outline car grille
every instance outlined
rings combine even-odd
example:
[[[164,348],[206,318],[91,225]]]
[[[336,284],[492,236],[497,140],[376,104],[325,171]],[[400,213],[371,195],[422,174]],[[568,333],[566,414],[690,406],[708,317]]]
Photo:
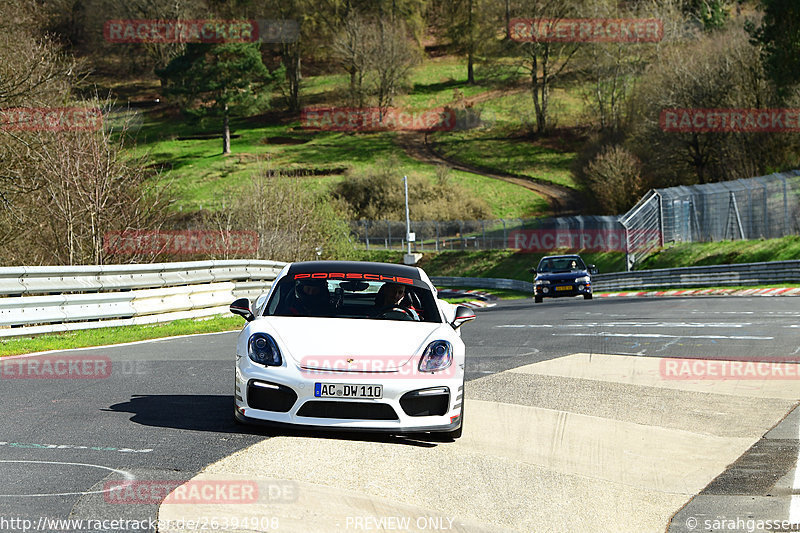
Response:
[[[420,416],[440,416],[447,413],[449,405],[449,389],[445,387],[431,389],[426,389],[409,392],[403,395],[400,400],[400,405],[406,414],[413,417]]]
[[[248,383],[247,394],[247,404],[254,409],[277,412],[288,412],[295,403],[298,397],[296,393],[290,388],[283,385],[253,380]]]
[[[353,419],[372,420],[397,420],[398,418],[396,413],[390,405],[381,403],[344,401],[319,401],[315,400],[306,402],[298,411],[297,416],[320,418]]]

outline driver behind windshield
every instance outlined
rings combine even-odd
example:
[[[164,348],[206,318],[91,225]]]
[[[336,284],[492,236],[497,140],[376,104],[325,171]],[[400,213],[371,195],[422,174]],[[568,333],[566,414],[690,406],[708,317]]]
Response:
[[[380,288],[377,293],[375,301],[375,315],[379,316],[394,309],[400,310],[413,319],[419,321],[420,319],[419,315],[406,299],[406,287],[402,285],[393,283],[384,283]]]

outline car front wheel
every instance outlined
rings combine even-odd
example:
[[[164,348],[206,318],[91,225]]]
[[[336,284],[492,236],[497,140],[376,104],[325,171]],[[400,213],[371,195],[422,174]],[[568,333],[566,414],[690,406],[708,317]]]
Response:
[[[583,296],[585,300],[591,300],[593,298],[592,294],[584,294]]]

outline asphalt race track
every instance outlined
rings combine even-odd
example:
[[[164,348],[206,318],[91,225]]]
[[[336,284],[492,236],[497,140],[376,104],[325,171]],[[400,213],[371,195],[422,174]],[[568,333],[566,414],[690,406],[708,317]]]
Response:
[[[233,350],[236,333],[202,335],[1,360],[0,391],[3,412],[0,436],[0,531],[152,531],[163,495],[128,504],[110,499],[110,483],[122,480],[172,482],[170,489],[199,475],[247,479],[255,471],[274,480],[292,480],[291,489],[324,501],[374,511],[377,498],[398,514],[431,516],[424,526],[406,530],[386,522],[380,525],[341,514],[341,522],[319,522],[332,507],[281,521],[227,531],[365,531],[448,530],[475,531],[570,531],[579,526],[594,531],[749,531],[747,520],[800,520],[800,473],[797,477],[799,413],[789,414],[797,403],[799,377],[740,381],[737,389],[707,375],[696,387],[684,378],[658,384],[643,373],[664,370],[664,358],[764,361],[775,364],[800,361],[800,306],[796,297],[696,297],[684,298],[581,299],[505,301],[477,312],[479,318],[462,329],[468,352],[466,435],[455,443],[334,434],[276,434],[235,425],[232,418]],[[451,486],[470,507],[466,511],[444,493],[430,496],[430,486],[450,487],[441,466],[466,462],[503,475],[517,485],[500,490],[471,471]],[[79,379],[34,379],[20,370],[32,359],[67,360],[75,356],[92,359],[94,366]],[[648,496],[638,521],[621,517],[640,512],[631,502],[641,494]],[[698,465],[677,478],[664,474],[688,461]],[[614,455],[613,442],[639,457]],[[89,520],[83,523],[57,524],[47,519]],[[410,475],[396,492],[389,483]],[[355,471],[376,473],[363,478],[346,474]],[[608,499],[596,496],[608,487]],[[128,529],[113,520],[128,520]],[[249,453],[257,453],[258,469]],[[414,470],[398,469],[413,462]]]

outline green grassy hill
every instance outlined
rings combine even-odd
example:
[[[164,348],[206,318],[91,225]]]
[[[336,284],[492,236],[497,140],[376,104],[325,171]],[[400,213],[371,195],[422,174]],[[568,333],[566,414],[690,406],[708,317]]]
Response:
[[[357,133],[307,130],[302,128],[299,118],[276,112],[232,120],[232,154],[223,157],[219,121],[192,122],[172,108],[162,107],[143,112],[143,121],[136,133],[136,153],[147,152],[155,165],[162,168],[178,193],[176,208],[189,213],[201,209],[216,209],[239,192],[250,175],[260,168],[267,168],[274,172],[305,176],[302,181],[311,189],[326,191],[349,171],[362,172],[392,157],[399,163],[399,172],[418,175],[434,181],[437,166],[412,159],[397,143],[395,132]],[[574,187],[569,168],[575,156],[575,143],[560,143],[558,135],[553,140],[533,141],[525,137],[520,125],[520,110],[532,106],[519,89],[498,90],[496,85],[467,85],[463,60],[445,57],[427,60],[413,71],[407,93],[397,96],[394,105],[399,108],[421,110],[449,106],[462,109],[466,103],[481,111],[485,125],[473,130],[436,133],[431,139],[442,154],[469,164],[478,164],[489,169],[508,170],[519,175]],[[515,218],[547,215],[548,203],[534,191],[503,181],[455,170],[450,179],[475,196],[486,200],[495,218]],[[314,75],[305,79],[302,91],[304,104],[318,106],[343,106],[348,82],[347,75]],[[111,86],[113,93],[134,101],[158,93],[158,82],[152,79]],[[554,95],[554,103],[559,101],[559,92],[567,102],[565,120],[574,122],[581,110],[575,95],[562,89]],[[272,100],[280,105],[277,93]]]

